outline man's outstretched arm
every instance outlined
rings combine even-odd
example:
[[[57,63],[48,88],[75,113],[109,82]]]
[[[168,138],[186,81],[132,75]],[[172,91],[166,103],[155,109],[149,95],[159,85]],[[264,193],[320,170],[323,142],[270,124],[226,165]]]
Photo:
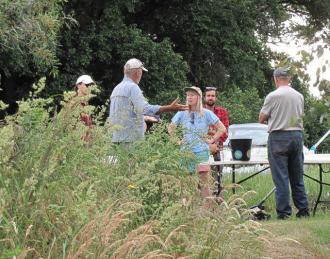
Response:
[[[164,112],[183,111],[188,110],[188,106],[187,105],[183,105],[179,103],[179,98],[176,98],[172,103],[168,105],[160,106],[160,108],[157,114]]]

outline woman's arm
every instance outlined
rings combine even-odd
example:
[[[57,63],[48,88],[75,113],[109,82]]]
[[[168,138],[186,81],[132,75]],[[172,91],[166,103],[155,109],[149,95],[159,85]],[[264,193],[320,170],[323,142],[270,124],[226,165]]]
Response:
[[[216,131],[215,131],[214,135],[210,138],[206,139],[207,143],[212,144],[216,142],[219,138],[220,137],[225,133],[227,132],[226,128],[220,120],[214,125],[212,126],[214,126]]]

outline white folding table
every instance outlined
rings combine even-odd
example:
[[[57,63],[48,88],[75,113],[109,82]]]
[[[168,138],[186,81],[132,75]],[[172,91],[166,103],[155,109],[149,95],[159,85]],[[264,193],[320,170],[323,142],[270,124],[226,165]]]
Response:
[[[269,163],[268,159],[262,158],[256,158],[249,161],[226,160],[222,161],[217,161],[206,163],[202,163],[203,165],[207,164],[212,165],[222,165],[226,167],[232,167],[232,184],[240,184],[253,177],[268,169],[269,169]],[[330,183],[326,182],[323,182],[323,173],[330,173],[330,171],[327,171],[322,167],[327,164],[330,165],[330,154],[306,154],[304,160],[304,165],[319,165],[319,180],[306,174],[303,175],[319,184],[319,192],[313,210],[313,215],[315,215],[316,210],[319,203],[326,203],[330,202],[330,201],[325,201],[321,199],[322,194],[324,185],[330,186]],[[262,165],[266,166],[266,167],[253,174],[248,176],[237,182],[236,181],[235,170],[236,166],[249,166],[258,165]],[[235,187],[232,191],[235,192]]]

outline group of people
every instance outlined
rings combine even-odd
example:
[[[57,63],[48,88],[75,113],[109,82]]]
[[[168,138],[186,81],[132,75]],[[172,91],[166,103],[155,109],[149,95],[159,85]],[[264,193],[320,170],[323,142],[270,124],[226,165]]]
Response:
[[[220,119],[212,112],[204,107],[202,102],[203,98],[202,91],[197,87],[189,87],[185,89],[187,96],[185,105],[179,103],[178,97],[168,105],[152,105],[147,102],[139,86],[138,85],[142,77],[143,71],[148,71],[140,60],[134,58],[127,61],[124,67],[124,78],[114,89],[110,98],[110,103],[109,120],[112,125],[119,125],[119,129],[113,132],[112,141],[127,148],[132,142],[144,139],[144,116],[158,117],[160,113],[177,111],[169,127],[169,133],[174,134],[176,126],[182,126],[183,130],[184,136],[181,142],[182,149],[191,151],[194,157],[187,164],[188,169],[191,174],[197,170],[199,172],[202,185],[202,197],[210,196],[210,189],[208,184],[208,178],[210,170],[209,166],[198,167],[199,162],[207,162],[209,158],[209,151],[211,147],[218,160],[220,157],[219,152],[222,141],[227,137],[219,139],[227,132],[229,122],[227,111],[221,108],[217,108],[217,112],[220,109]],[[216,88],[208,89],[211,96],[206,104],[209,109],[215,111]],[[224,118],[225,126],[220,120]]]
[[[229,124],[228,112],[222,107],[216,106],[217,94],[217,89],[213,87],[206,87],[203,101],[203,94],[200,88],[194,86],[185,88],[186,96],[186,104],[180,104],[178,98],[168,105],[152,105],[147,102],[139,85],[143,73],[148,71],[140,60],[132,58],[124,66],[124,79],[113,89],[110,99],[109,122],[117,126],[112,135],[112,142],[125,148],[129,148],[132,142],[144,140],[145,130],[145,120],[158,121],[160,112],[177,112],[172,119],[168,129],[169,134],[175,134],[177,127],[182,127],[183,137],[180,141],[182,150],[191,152],[193,158],[185,163],[191,175],[197,171],[200,177],[200,190],[203,197],[208,197],[212,195],[208,182],[211,170],[210,166],[200,164],[208,161],[211,153],[216,161],[220,161],[223,143],[228,137],[227,133]],[[259,116],[259,122],[268,124],[269,137],[268,144],[268,155],[273,179],[276,189],[276,208],[279,219],[287,219],[292,213],[289,198],[289,183],[291,186],[291,190],[294,203],[298,210],[297,217],[309,216],[308,204],[303,179],[303,155],[302,120],[304,105],[304,100],[302,95],[290,86],[290,77],[286,69],[279,68],[274,71],[274,80],[277,89],[267,96]],[[95,82],[85,74],[76,81],[77,90],[84,92],[85,87]],[[215,194],[219,195],[221,191],[221,167],[213,168],[216,172],[218,187]],[[86,119],[85,115],[81,116],[87,126],[90,120]]]

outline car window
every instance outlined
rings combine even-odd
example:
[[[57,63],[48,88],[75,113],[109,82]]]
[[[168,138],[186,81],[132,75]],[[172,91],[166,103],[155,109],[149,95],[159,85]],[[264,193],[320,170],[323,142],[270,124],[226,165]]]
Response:
[[[235,129],[230,131],[229,136],[230,139],[236,139],[247,138],[251,138],[252,140],[252,145],[266,145],[267,143],[268,135],[267,131],[255,129],[246,129],[243,128],[239,129]]]
[[[267,128],[255,128],[235,127],[229,127],[229,136],[224,145],[228,145],[229,139],[236,139],[251,138],[252,140],[252,145],[267,145],[268,135]]]

